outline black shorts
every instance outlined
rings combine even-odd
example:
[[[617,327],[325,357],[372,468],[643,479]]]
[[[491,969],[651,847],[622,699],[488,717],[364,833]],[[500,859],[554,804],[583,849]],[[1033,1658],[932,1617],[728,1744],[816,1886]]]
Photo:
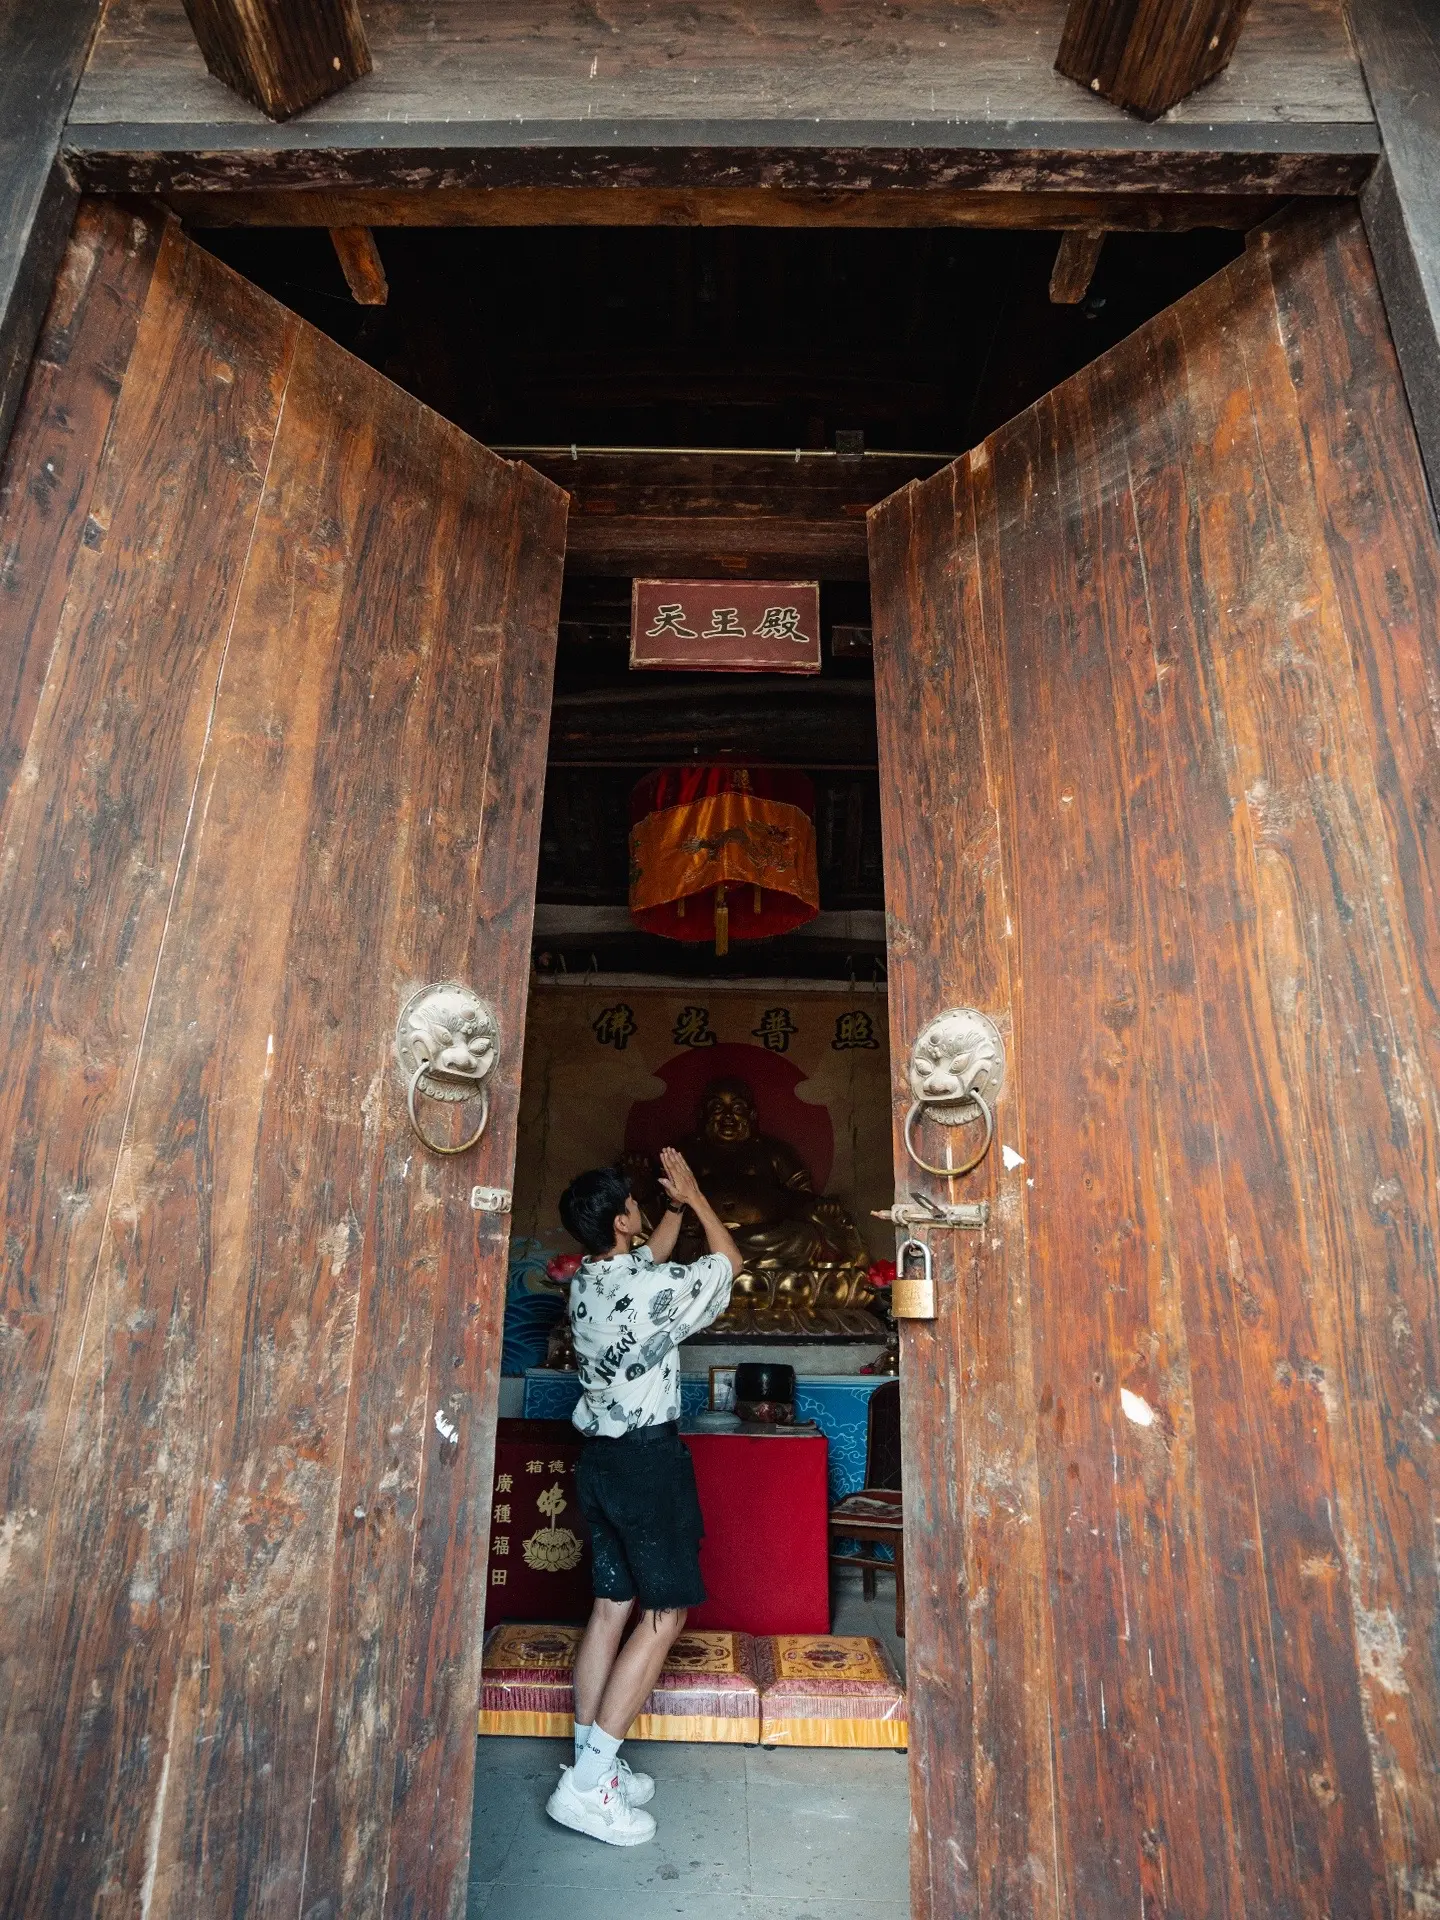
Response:
[[[639,1599],[643,1609],[661,1611],[699,1606],[706,1597],[699,1566],[699,1547],[704,1531],[691,1457],[673,1421],[612,1438],[588,1439],[576,1468],[575,1486],[580,1508],[589,1525],[593,1555],[593,1585],[596,1596],[619,1601]]]

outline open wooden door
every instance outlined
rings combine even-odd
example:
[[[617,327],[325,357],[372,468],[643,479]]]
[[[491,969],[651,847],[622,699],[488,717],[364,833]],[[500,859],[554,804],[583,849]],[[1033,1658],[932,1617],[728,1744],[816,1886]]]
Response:
[[[1440,548],[1359,216],[1337,209],[1257,234],[1243,258],[942,473],[875,508],[870,530],[885,823],[898,1185],[940,1200],[991,1199],[986,1233],[933,1230],[939,1313],[908,1325],[902,1343],[916,1915],[1370,1916],[1440,1911],[1436,1556],[1437,1340],[1440,765]],[[909,1162],[901,1136],[910,1045],[928,1018],[955,1005],[993,1014],[1009,1050],[994,1151],[968,1181],[933,1180]],[[922,1120],[916,1144],[937,1162],[947,1136]]]
[[[471,1207],[472,1188],[510,1186],[566,496],[468,439],[155,219],[91,206],[78,222],[11,449],[0,511],[0,773],[0,1115],[5,1186],[4,1307],[0,1343],[0,1909],[7,1916],[455,1916],[464,1911],[491,1465],[508,1221]],[[493,1003],[500,1033],[487,1132],[472,1153],[441,1159],[412,1136],[393,1046],[398,1012],[413,987],[455,978]]]

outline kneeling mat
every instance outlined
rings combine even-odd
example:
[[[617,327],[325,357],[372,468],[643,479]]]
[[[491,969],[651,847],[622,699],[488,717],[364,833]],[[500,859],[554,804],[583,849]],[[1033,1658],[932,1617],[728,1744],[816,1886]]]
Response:
[[[909,1743],[904,1689],[885,1645],[879,1638],[781,1634],[756,1640],[756,1658],[761,1687],[761,1744],[773,1745],[904,1749]]]
[[[760,1736],[760,1700],[753,1641],[746,1635],[725,1631],[683,1632],[675,1642],[660,1677],[630,1731],[629,1738],[755,1744]],[[503,1623],[486,1636],[478,1730],[481,1734],[562,1737],[573,1731],[572,1669],[583,1632],[579,1627]]]

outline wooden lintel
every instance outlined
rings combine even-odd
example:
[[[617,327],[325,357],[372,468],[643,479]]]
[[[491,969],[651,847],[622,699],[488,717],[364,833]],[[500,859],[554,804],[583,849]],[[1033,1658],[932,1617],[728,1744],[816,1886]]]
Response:
[[[273,120],[282,121],[328,97],[371,71],[371,60],[357,0],[184,0],[184,7],[209,72]]]
[[[388,282],[375,238],[367,226],[331,226],[330,236],[352,296],[358,304],[385,305],[389,297]]]
[[[1049,283],[1049,298],[1055,304],[1076,305],[1084,300],[1089,290],[1104,242],[1105,230],[1083,229],[1064,232],[1059,244]]]
[[[159,196],[171,211],[192,227],[537,227],[541,226],[843,228],[1007,228],[1056,231],[1170,232],[1212,228],[1246,231],[1270,217],[1281,204],[1280,196],[1251,193],[1091,193],[882,188],[835,191],[774,187],[673,190],[660,188],[502,187],[449,190],[360,189],[229,192],[173,191]]]
[[[1148,120],[1156,119],[1223,71],[1233,55],[1251,0],[1070,0],[1056,63],[1059,72],[1107,100]]]

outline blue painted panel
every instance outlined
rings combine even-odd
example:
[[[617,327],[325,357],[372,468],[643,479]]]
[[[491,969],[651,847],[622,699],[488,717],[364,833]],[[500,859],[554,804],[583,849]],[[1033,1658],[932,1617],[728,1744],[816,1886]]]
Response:
[[[833,1502],[863,1487],[868,1401],[871,1393],[884,1382],[883,1376],[802,1376],[797,1380],[796,1413],[799,1420],[813,1420],[829,1444],[829,1494]],[[570,1419],[579,1396],[579,1378],[573,1373],[531,1369],[525,1375],[524,1417],[532,1419]],[[708,1380],[701,1376],[681,1376],[682,1413],[691,1418],[708,1405]]]

